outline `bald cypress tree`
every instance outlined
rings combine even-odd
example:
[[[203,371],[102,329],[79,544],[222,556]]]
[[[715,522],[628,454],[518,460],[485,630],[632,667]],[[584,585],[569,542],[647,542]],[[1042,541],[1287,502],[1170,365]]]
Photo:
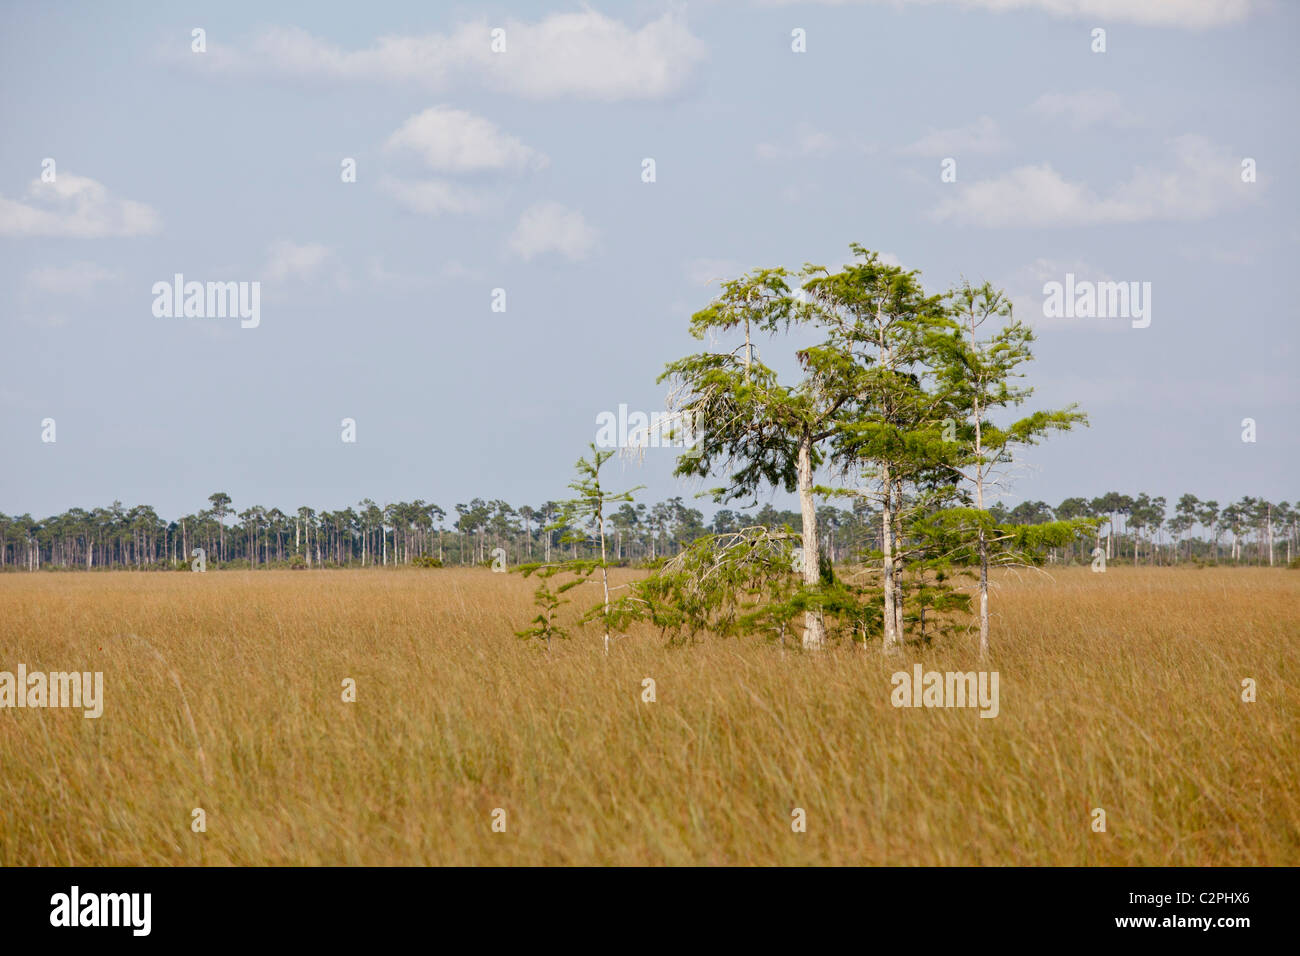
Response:
[[[943,353],[945,338],[953,328],[940,296],[926,294],[918,273],[884,262],[879,255],[855,243],[850,246],[855,260],[834,272],[814,264],[805,267],[805,288],[818,320],[828,333],[828,349],[853,370],[848,379],[855,390],[835,439],[837,462],[860,481],[859,493],[878,508],[881,522],[881,587],[883,607],[883,648],[889,652],[899,647],[905,639],[904,568],[925,550],[905,534],[911,518],[943,506],[953,495],[951,472],[943,467],[950,450],[941,443],[942,429],[949,407],[931,372]]]
[[[1093,527],[1089,519],[1021,525],[1000,521],[990,511],[990,493],[1005,479],[1016,448],[1035,444],[1052,431],[1065,431],[1088,420],[1074,405],[1060,410],[1044,410],[1007,422],[995,422],[995,414],[1023,404],[1034,389],[1016,384],[1023,366],[1032,360],[1033,331],[1013,318],[1009,300],[987,282],[977,286],[965,281],[949,295],[950,314],[958,327],[947,341],[947,356],[938,373],[954,415],[951,432],[958,454],[952,468],[973,494],[975,509],[952,510],[947,513],[947,527],[960,529],[972,538],[978,567],[979,652],[982,659],[989,654],[989,570],[994,548],[1011,561],[1027,560],[1038,549],[1070,543],[1080,531]]]
[[[660,379],[672,382],[671,407],[696,422],[698,444],[678,459],[677,476],[725,476],[726,484],[711,491],[719,503],[755,494],[764,487],[796,492],[800,500],[802,558],[800,571],[806,591],[817,593],[821,582],[819,538],[814,478],[858,393],[860,369],[841,346],[830,339],[792,351],[800,377],[788,383],[754,351],[753,336],[825,331],[820,314],[795,296],[785,268],[759,269],[725,284],[715,301],[692,317],[690,331],[696,339],[743,329],[744,343],[728,350],[699,352],[669,364]],[[824,646],[826,633],[822,606],[814,599],[804,614],[803,646],[812,650]]]

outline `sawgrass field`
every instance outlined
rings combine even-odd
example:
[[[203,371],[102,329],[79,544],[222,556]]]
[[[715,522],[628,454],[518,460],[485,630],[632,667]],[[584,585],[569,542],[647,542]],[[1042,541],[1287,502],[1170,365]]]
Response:
[[[104,710],[95,720],[74,709],[0,709],[0,865],[786,864],[1300,865],[1300,571],[1248,568],[1112,568],[1102,575],[1082,567],[995,577],[992,661],[982,669],[967,638],[883,656],[878,643],[806,653],[753,639],[710,639],[672,647],[649,628],[616,638],[607,657],[594,625],[547,651],[513,636],[534,614],[532,581],[480,569],[0,574],[0,671],[103,671]],[[991,720],[968,708],[897,708],[891,704],[891,674],[920,663],[929,671],[998,670],[1000,710]],[[1243,679],[1254,680],[1256,700],[1243,702]],[[343,701],[347,679],[355,681],[355,702]]]

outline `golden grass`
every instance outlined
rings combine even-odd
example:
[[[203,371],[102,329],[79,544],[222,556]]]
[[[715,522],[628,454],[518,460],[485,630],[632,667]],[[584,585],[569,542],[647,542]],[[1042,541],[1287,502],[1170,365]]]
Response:
[[[381,864],[1299,864],[1300,573],[1273,570],[1084,569],[1002,578],[992,607],[1001,714],[984,720],[974,710],[894,709],[889,676],[917,660],[934,670],[978,669],[967,644],[908,651],[895,658],[842,646],[812,656],[737,639],[669,649],[650,631],[617,640],[608,658],[594,629],[544,653],[512,636],[532,614],[531,582],[482,570],[0,575],[0,670],[102,670],[107,704],[98,721],[71,710],[0,710],[0,865]],[[171,668],[179,675],[203,750],[208,782]],[[1258,681],[1257,703],[1239,699],[1245,676]],[[1107,810],[1107,833],[1091,832],[1093,807]],[[207,833],[190,832],[194,807],[207,811]],[[640,700],[644,677],[657,681],[657,703]],[[506,809],[507,832],[491,832],[491,812]],[[807,833],[790,829],[794,806],[807,813]],[[357,682],[357,702],[340,700],[346,677]]]

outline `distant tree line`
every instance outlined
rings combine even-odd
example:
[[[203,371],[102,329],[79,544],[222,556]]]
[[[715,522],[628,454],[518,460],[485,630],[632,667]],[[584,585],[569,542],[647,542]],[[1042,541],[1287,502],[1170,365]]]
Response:
[[[1166,497],[1141,493],[1135,497],[1112,492],[1090,500],[1072,496],[1053,509],[1042,501],[1023,502],[1009,511],[999,504],[989,509],[999,521],[1030,524],[1081,517],[1102,518],[1097,546],[1104,546],[1107,560],[1127,558],[1135,563],[1166,565],[1195,560],[1218,562],[1228,558],[1235,564],[1273,565],[1285,550],[1285,563],[1291,563],[1300,549],[1300,499],[1293,504],[1249,496],[1221,507],[1216,500],[1201,500],[1189,493],[1181,495],[1170,513]]]
[[[193,550],[202,547],[208,567],[379,567],[435,563],[464,566],[491,562],[494,549],[503,549],[507,564],[591,555],[594,543],[575,540],[555,501],[516,507],[498,499],[457,504],[451,517],[439,506],[419,500],[380,505],[369,499],[337,512],[303,507],[290,511],[254,505],[238,511],[227,493],[211,494],[208,508],[167,521],[148,505],[74,509],[38,521],[29,515],[0,516],[0,566],[7,570],[189,567]],[[1192,561],[1263,565],[1292,562],[1300,550],[1300,505],[1249,497],[1225,506],[1184,493],[1170,510],[1166,498],[1110,492],[1092,499],[1071,496],[1054,508],[1041,501],[1027,501],[1010,508],[996,502],[988,510],[997,523],[1033,525],[1084,517],[1102,518],[1097,544],[1111,561],[1166,565]],[[801,513],[771,506],[718,510],[707,523],[704,514],[677,497],[656,504],[624,503],[606,518],[606,530],[613,562],[636,565],[676,555],[701,537],[759,527],[802,529]],[[850,510],[823,504],[815,512],[825,538],[823,550],[832,563],[853,562],[862,553],[882,548],[881,514],[859,499]],[[1087,563],[1091,558],[1080,545],[1052,549],[1048,559],[1057,563]]]

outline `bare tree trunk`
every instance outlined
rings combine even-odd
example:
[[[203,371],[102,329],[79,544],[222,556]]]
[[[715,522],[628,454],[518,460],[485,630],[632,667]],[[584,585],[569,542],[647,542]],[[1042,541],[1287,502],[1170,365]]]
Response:
[[[895,606],[896,602],[896,593],[894,584],[895,568],[893,531],[894,531],[893,497],[888,466],[885,466],[882,476],[884,491],[882,498],[882,587],[884,604],[883,611],[883,650],[888,653],[897,649],[901,643]]]
[[[979,582],[979,609],[980,621],[979,656],[981,660],[987,659],[989,652],[988,550],[987,540],[982,526],[979,536],[980,575]]]
[[[806,586],[816,588],[820,582],[819,546],[814,502],[812,491],[812,437],[806,434],[800,441],[797,465],[798,486],[801,508],[802,526],[803,579]],[[822,648],[825,643],[825,625],[820,607],[805,612],[805,627],[802,642],[804,648],[814,650]]]
[[[610,640],[608,621],[608,615],[610,602],[609,595],[608,573],[606,565],[606,541],[603,517],[603,509],[598,505],[596,515],[600,538],[601,565],[603,592],[603,610],[602,623],[604,627],[604,653],[608,656]]]
[[[985,531],[981,522],[978,538],[978,556],[980,565],[979,586],[979,656],[981,660],[987,659],[989,652],[988,566],[988,543]],[[982,469],[977,464],[976,483],[977,507],[982,513],[984,509],[984,493]],[[977,422],[977,449],[979,439]]]
[[[977,388],[972,408],[974,431],[976,506],[981,515],[977,546],[979,565],[979,642],[978,653],[981,660],[988,659],[990,632],[988,604],[988,541],[983,522],[985,505],[984,486],[984,468],[982,438],[982,409]],[[977,348],[975,315],[972,311],[969,325],[971,349]]]
[[[905,631],[903,583],[905,559],[903,555],[902,538],[899,532],[901,525],[901,516],[903,512],[903,495],[901,483],[897,483],[893,519],[896,525],[894,534],[895,550],[894,581],[895,597],[894,605],[896,624],[896,634],[900,645],[905,641]]]

